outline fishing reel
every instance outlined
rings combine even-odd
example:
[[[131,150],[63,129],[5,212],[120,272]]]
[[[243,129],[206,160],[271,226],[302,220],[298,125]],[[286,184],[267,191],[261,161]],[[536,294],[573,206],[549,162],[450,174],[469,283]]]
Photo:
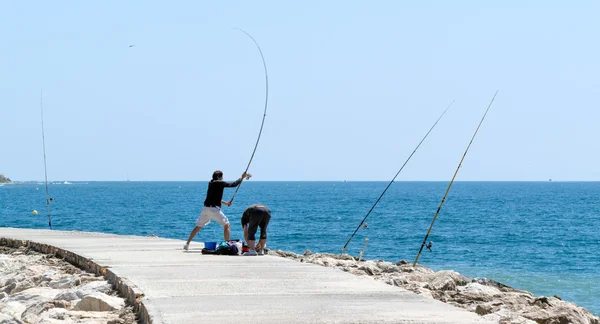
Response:
[[[247,180],[249,180],[252,176],[252,174],[248,173],[247,172],[246,179]]]

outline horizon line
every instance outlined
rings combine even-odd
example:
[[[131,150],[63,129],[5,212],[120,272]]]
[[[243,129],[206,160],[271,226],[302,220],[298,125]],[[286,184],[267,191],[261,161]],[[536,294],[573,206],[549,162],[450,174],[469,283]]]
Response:
[[[47,183],[64,182],[207,182],[211,180],[52,180]],[[557,180],[550,179],[546,180],[455,180],[455,182],[600,182],[600,180]],[[343,182],[389,182],[389,180],[257,180],[251,182]],[[396,180],[392,182],[447,182],[451,180]],[[44,183],[44,180],[12,180],[12,183],[26,183],[39,182]]]

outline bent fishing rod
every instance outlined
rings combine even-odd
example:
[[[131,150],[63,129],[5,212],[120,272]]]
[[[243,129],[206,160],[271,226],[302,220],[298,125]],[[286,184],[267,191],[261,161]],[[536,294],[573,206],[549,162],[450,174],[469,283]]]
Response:
[[[499,90],[497,90],[487,108],[472,137],[463,155],[453,176],[441,201],[436,212],[424,239],[412,267],[416,266],[418,260],[429,235],[434,224],[445,201],[447,196],[454,181],[471,145],[481,126]]]
[[[265,75],[265,96],[264,111],[262,120],[260,128],[254,149],[251,156],[245,171],[244,173],[247,173],[252,162],[260,140],[263,129],[267,111],[268,103],[268,74],[266,62],[262,51],[258,43],[250,34],[243,30],[234,26],[233,28],[242,32],[248,36],[253,41],[257,48],[260,54],[263,64]],[[229,203],[232,203],[238,191],[241,186],[241,182],[237,187]],[[249,179],[251,175],[247,175],[245,179]],[[242,182],[244,180],[242,177]]]
[[[386,187],[378,198],[373,205],[351,236],[342,249],[342,254],[344,253],[347,247],[357,232],[364,223],[370,214],[371,213],[395,180],[397,176],[398,176],[421,145],[438,123],[455,101],[453,100],[438,118],[429,130],[421,140],[418,144],[414,150],[408,157],[404,163],[393,178]]]
[[[46,200],[48,219],[48,225],[50,229],[52,229],[51,218],[51,209],[49,196],[49,192],[47,176],[46,156],[45,143],[44,125],[43,104],[43,89],[40,93],[40,101],[41,123],[42,129],[43,151],[44,162],[45,182],[45,190]]]

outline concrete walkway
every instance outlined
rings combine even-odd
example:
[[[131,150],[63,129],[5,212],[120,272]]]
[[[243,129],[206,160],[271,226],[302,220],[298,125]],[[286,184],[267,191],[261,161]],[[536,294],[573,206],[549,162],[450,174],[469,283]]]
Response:
[[[184,241],[149,237],[123,236],[96,233],[0,228],[0,238],[8,238],[45,244],[69,251],[108,269],[117,276],[135,285],[144,295],[139,299],[147,312],[151,323],[224,323],[228,324],[261,323],[488,323],[476,314],[411,292],[363,277],[358,277],[340,270],[302,263],[274,256],[250,257],[201,255],[202,243],[192,243],[190,252],[184,252],[182,248]]]

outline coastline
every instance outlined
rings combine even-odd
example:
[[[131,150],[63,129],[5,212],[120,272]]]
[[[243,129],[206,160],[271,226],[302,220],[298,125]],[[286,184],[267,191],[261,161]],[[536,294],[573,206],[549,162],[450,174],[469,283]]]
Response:
[[[486,278],[470,278],[452,270],[444,270],[436,271],[420,265],[413,267],[411,263],[401,260],[396,263],[386,262],[382,260],[359,260],[349,255],[340,255],[325,253],[312,253],[309,249],[302,254],[277,250],[270,254],[301,262],[316,264],[321,266],[334,268],[359,276],[363,276],[395,286],[406,289],[418,294],[466,309],[479,315],[486,319],[500,323],[553,324],[571,323],[592,324],[600,324],[600,319],[584,308],[570,302],[562,300],[559,296],[536,296],[530,292],[514,288]]]

